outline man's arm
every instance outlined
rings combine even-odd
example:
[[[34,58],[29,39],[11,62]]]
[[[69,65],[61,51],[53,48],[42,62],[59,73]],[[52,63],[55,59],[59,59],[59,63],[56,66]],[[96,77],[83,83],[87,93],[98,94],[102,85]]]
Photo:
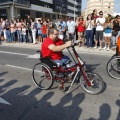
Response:
[[[72,45],[70,44],[73,42],[69,41],[64,44],[59,46],[55,46],[54,44],[49,45],[48,48],[53,51],[56,52],[62,51],[64,49]]]

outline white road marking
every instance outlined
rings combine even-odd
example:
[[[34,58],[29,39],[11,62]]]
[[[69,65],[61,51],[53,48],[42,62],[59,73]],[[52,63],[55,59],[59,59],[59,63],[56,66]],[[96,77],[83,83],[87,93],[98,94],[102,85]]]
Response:
[[[0,103],[4,104],[11,105],[11,104],[2,98],[0,96]]]
[[[34,55],[30,55],[26,58],[40,58],[40,54],[35,54]]]
[[[0,53],[3,53],[16,55],[27,56],[26,58],[40,58],[40,54],[32,54],[34,55],[27,54],[17,53],[4,51],[0,51]]]
[[[29,56],[31,54],[27,54],[17,53],[12,52],[0,51],[0,53],[4,53],[11,54],[20,55],[25,56]]]
[[[34,69],[31,69],[23,67],[17,66],[6,64],[4,65],[10,67],[20,69],[31,71]],[[39,70],[34,70],[38,73],[43,73],[43,72]]]
[[[17,66],[6,64],[4,65],[6,66],[14,68],[22,69],[30,71],[31,71],[33,70],[28,68]]]

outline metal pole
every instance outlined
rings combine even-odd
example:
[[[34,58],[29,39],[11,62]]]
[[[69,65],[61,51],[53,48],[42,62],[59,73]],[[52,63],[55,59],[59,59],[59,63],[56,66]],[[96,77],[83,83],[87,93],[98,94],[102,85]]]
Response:
[[[74,23],[75,21],[75,10],[76,0],[75,0],[74,5]]]

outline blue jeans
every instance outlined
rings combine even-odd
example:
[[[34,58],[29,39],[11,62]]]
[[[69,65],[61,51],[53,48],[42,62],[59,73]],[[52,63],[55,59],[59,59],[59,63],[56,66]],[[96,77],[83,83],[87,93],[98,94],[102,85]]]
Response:
[[[11,41],[15,41],[15,32],[14,32],[12,33],[11,34]]]
[[[23,41],[24,42],[28,43],[27,42],[27,40],[26,35],[22,35]]]
[[[53,60],[58,64],[60,65],[58,66],[62,66],[63,64],[67,64],[70,60],[71,59],[67,56],[63,55],[62,59],[60,60]]]
[[[86,46],[91,47],[92,47],[93,43],[93,30],[86,30]]]
[[[17,30],[18,42],[22,42],[22,39],[21,30]]]
[[[11,42],[11,37],[10,30],[6,30],[6,35],[8,43],[9,42]]]

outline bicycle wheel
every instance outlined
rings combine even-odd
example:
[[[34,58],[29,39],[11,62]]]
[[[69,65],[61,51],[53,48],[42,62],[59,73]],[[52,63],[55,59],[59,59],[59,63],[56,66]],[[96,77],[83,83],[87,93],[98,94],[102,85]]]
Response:
[[[97,94],[101,92],[103,88],[103,84],[104,86],[102,78],[96,73],[90,72],[86,72],[88,78],[91,84],[91,86],[88,86],[87,82],[86,84],[86,81],[82,75],[80,78],[80,80],[82,89],[86,91],[87,93],[92,94]]]
[[[110,76],[115,79],[120,79],[120,57],[116,57],[108,61],[106,68],[109,75]]]
[[[51,69],[46,65],[42,63],[39,63],[35,65],[32,72],[33,80],[35,84],[36,85],[41,89],[47,90],[48,89],[53,85],[53,75]]]

